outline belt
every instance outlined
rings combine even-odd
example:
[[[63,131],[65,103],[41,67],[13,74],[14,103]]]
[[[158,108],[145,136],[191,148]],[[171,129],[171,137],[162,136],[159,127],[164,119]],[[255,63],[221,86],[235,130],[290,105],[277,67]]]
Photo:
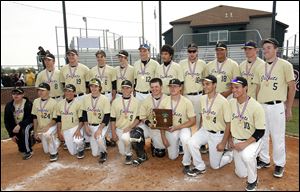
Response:
[[[55,96],[57,97],[52,97],[50,98],[57,99],[55,98],[60,98],[62,96]]]
[[[144,91],[146,92],[138,91],[137,90],[135,91],[143,94],[147,94],[152,92],[150,91]]]
[[[263,104],[272,105],[277,104],[283,102],[280,100],[277,100],[273,101],[266,102]]]
[[[100,124],[90,124],[88,125],[94,126],[98,126]]]
[[[222,134],[224,133],[224,131],[220,131],[216,132],[212,130],[206,130],[209,132],[215,134],[217,133]]]
[[[233,138],[240,141],[246,141],[248,139],[241,139]]]
[[[116,93],[122,95],[122,92],[118,92]]]
[[[102,94],[104,94],[102,95],[108,94],[112,92],[109,91],[101,93]]]
[[[202,91],[197,92],[187,93],[187,95],[198,95],[202,94]]]
[[[84,95],[84,93],[78,93],[80,94],[75,94],[75,97]]]

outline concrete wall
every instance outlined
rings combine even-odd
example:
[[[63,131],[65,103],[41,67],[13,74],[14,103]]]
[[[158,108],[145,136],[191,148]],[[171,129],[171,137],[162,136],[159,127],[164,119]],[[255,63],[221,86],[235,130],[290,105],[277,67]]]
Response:
[[[259,18],[250,18],[250,23],[247,25],[247,29],[250,30],[256,29],[260,32],[262,39],[269,38],[271,35],[271,31],[272,17],[261,17]],[[254,38],[253,40],[255,40]]]
[[[11,92],[13,88],[11,87],[4,87],[6,88],[1,88],[1,105],[6,105],[10,100],[11,102],[12,98]],[[37,89],[34,87],[22,87],[25,92],[25,97],[26,97],[31,101],[33,102],[34,99],[38,97],[37,94]]]
[[[177,24],[173,26],[173,43],[175,43],[182,34],[187,34],[192,33],[192,29],[190,28],[190,24]]]

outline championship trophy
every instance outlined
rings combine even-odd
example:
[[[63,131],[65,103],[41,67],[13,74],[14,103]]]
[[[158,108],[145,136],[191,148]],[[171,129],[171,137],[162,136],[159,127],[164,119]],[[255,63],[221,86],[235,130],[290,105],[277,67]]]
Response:
[[[164,129],[166,130],[170,128],[168,127],[171,127],[173,123],[172,110],[170,109],[153,109],[152,114],[153,121],[153,126],[150,128],[157,129]]]

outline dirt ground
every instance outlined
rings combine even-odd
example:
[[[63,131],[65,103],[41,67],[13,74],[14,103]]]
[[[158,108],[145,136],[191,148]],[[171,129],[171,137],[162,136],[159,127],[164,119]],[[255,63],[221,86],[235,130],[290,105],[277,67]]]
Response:
[[[124,164],[124,157],[119,154],[117,147],[112,148],[108,147],[108,160],[103,164],[99,164],[96,158],[91,156],[91,151],[86,151],[84,159],[79,160],[74,156],[69,155],[67,150],[59,149],[59,160],[50,164],[48,155],[43,153],[42,145],[38,144],[34,146],[34,154],[32,158],[26,161],[22,160],[22,156],[17,150],[17,146],[11,141],[1,141],[1,190],[68,190],[154,190],[180,190],[184,191],[195,190],[244,190],[246,179],[240,179],[234,174],[234,162],[218,170],[213,170],[209,167],[208,158],[208,154],[202,155],[207,165],[207,170],[205,174],[192,178],[187,176],[182,173],[181,155],[174,162],[166,157],[162,158],[152,157],[150,153],[149,141],[146,146],[146,150],[150,159],[137,167]],[[299,191],[299,138],[286,137],[287,163],[283,178],[279,179],[272,176],[274,165],[267,169],[258,170],[258,175],[259,179],[258,190],[272,190],[281,191],[290,190]]]

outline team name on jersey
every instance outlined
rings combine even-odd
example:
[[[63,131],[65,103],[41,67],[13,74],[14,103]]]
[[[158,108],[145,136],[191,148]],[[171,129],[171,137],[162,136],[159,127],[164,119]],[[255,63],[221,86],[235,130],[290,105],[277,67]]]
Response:
[[[66,74],[66,79],[71,78],[81,78],[80,74],[79,76],[78,74],[73,76],[69,74]]]
[[[239,115],[233,112],[232,115],[232,120],[237,118],[238,119],[239,119]],[[248,117],[244,116],[242,116],[242,118],[244,121],[248,121]]]
[[[159,78],[173,78],[173,75],[169,75],[165,76],[166,75],[160,75]]]
[[[64,115],[73,115],[75,113],[71,112],[67,112],[61,111],[61,114]]]
[[[95,76],[96,78],[101,79],[101,78],[104,79],[108,79],[108,76],[105,75],[101,76],[97,74]]]
[[[209,112],[205,109],[203,107],[203,112],[201,113],[206,114],[210,114],[215,116],[216,114],[216,112],[215,111],[211,111]]]
[[[176,111],[173,115],[175,116],[182,117],[182,114],[177,112]]]
[[[90,107],[89,108],[88,106],[86,111],[96,112],[100,112],[102,111],[98,108],[99,109],[94,109]]]
[[[254,77],[254,73],[251,73],[251,71],[248,75],[244,70],[241,74],[243,75],[241,76],[247,76],[247,75],[251,77]]]
[[[278,80],[278,77],[274,76],[275,77],[270,77],[269,80],[276,80],[274,81]],[[260,81],[261,79],[261,82],[268,77],[264,76],[266,75],[262,75]]]
[[[120,114],[125,113],[125,110],[124,109],[120,109],[119,114],[122,115]],[[134,114],[134,111],[128,111],[127,114]]]
[[[146,72],[143,74],[142,71],[138,71],[138,75],[146,75],[150,75],[150,72]]]
[[[190,76],[194,75],[199,76],[202,74],[198,73],[195,73],[193,74],[188,71],[187,70],[184,74],[184,76],[192,75]]]
[[[47,113],[50,112],[46,109],[38,109],[37,111],[40,112]]]
[[[217,69],[213,69],[212,68],[211,73],[219,73],[218,71],[215,70]],[[226,75],[226,72],[225,71],[221,71],[220,70],[220,74]]]

